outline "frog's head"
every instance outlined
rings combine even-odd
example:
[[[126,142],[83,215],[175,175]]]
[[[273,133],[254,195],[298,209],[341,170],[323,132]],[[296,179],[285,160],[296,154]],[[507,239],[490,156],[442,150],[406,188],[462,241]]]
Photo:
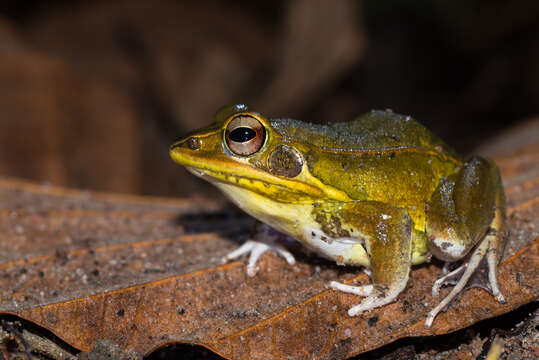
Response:
[[[176,141],[170,148],[170,155],[175,162],[185,166],[194,174],[205,179],[221,188],[225,193],[234,191],[235,194],[240,189],[282,202],[310,202],[329,197],[344,201],[348,196],[338,190],[324,184],[310,174],[304,155],[308,150],[306,145],[298,141],[287,139],[273,129],[269,120],[245,105],[233,105],[221,109],[216,113],[214,125],[195,131]]]

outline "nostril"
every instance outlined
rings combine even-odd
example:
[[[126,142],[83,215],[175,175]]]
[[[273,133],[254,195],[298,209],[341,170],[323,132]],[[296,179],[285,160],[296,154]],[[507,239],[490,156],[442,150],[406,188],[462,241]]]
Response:
[[[187,147],[192,150],[196,150],[200,149],[201,145],[201,140],[195,137],[191,137],[187,142]]]

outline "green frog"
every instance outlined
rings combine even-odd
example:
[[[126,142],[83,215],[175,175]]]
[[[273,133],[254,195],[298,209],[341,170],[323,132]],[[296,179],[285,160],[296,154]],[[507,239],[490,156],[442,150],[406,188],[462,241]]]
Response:
[[[455,285],[449,293],[427,316],[424,327],[431,327],[435,317],[462,291],[482,263],[487,267],[487,289],[500,303],[505,301],[498,284],[496,269],[502,255],[506,239],[505,216],[505,197],[498,169],[494,163],[479,156],[465,160],[412,117],[397,114],[389,110],[369,112],[348,123],[314,124],[286,118],[269,119],[245,105],[233,105],[218,110],[213,125],[187,135],[174,143],[169,150],[171,158],[196,175],[214,184],[240,208],[263,223],[252,239],[225,257],[230,260],[249,253],[247,273],[253,277],[258,269],[256,262],[262,254],[273,249],[291,264],[295,262],[293,255],[276,241],[279,235],[284,234],[297,240],[317,253],[340,264],[366,267],[372,283],[368,285],[354,286],[333,281],[328,285],[333,289],[357,295],[365,299],[347,311],[350,316],[392,303],[406,287],[412,265],[428,262],[433,256],[449,264],[461,265],[447,272],[433,285],[432,293],[436,296],[443,285]]]

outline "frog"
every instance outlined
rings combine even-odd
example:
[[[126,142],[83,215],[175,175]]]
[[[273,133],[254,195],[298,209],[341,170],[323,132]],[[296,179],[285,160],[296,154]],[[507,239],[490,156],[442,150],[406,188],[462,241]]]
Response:
[[[433,284],[432,295],[438,297],[443,286],[453,285],[451,291],[427,314],[424,326],[429,329],[439,313],[446,310],[451,302],[469,287],[470,279],[483,268],[485,289],[500,303],[505,302],[497,277],[497,266],[502,257],[507,237],[504,192],[499,170],[493,161],[477,155],[465,159],[414,118],[386,110],[373,110],[348,122],[332,122],[317,124],[286,118],[268,118],[244,104],[224,106],[216,112],[213,124],[185,135],[171,145],[169,153],[174,162],[184,166],[192,173],[216,186],[238,207],[259,221],[258,231],[240,247],[225,256],[227,262],[248,254],[247,275],[256,276],[258,259],[268,251],[275,251],[291,265],[295,264],[295,256],[278,241],[281,235],[295,239],[311,251],[340,265],[363,267],[370,279],[370,284],[359,286],[333,281],[328,284],[329,289],[357,295],[362,301],[348,309],[348,316],[354,316],[394,302],[407,285],[412,266],[429,262],[433,256],[445,264],[442,276]]]

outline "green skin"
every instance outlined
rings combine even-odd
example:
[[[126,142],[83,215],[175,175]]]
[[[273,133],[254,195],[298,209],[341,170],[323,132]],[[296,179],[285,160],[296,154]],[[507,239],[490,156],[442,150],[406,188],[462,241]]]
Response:
[[[277,230],[293,237],[339,263],[367,266],[371,269],[372,287],[351,291],[335,285],[337,289],[367,296],[362,303],[349,311],[351,315],[390,303],[405,287],[412,264],[428,261],[432,255],[446,262],[460,261],[471,252],[467,265],[461,269],[464,273],[450,295],[429,314],[426,324],[429,328],[434,318],[464,286],[485,255],[489,269],[489,288],[498,301],[503,301],[496,279],[496,266],[503,252],[505,241],[505,203],[503,189],[497,167],[488,160],[478,157],[465,161],[432,133],[412,118],[387,111],[372,111],[350,122],[318,125],[287,119],[268,119],[241,104],[220,109],[213,125],[183,137],[172,145],[170,152],[173,159],[219,187],[242,209]],[[264,129],[262,146],[251,155],[236,155],[229,147],[225,134],[228,124],[239,116],[248,116],[258,120]],[[314,235],[318,231],[331,240],[353,242],[359,244],[344,250],[330,242],[315,242]]]

